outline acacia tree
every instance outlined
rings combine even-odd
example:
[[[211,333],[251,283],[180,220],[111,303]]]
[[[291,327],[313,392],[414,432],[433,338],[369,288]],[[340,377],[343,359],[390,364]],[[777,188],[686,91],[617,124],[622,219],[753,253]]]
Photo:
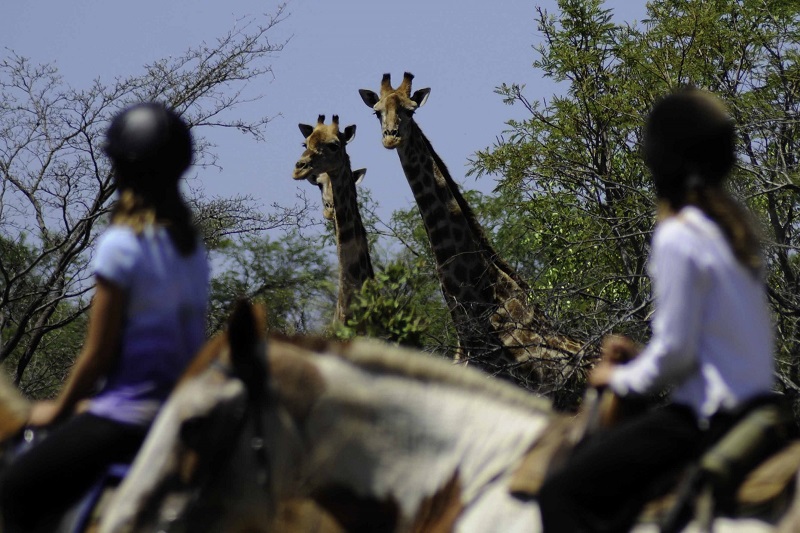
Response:
[[[142,73],[104,83],[97,79],[87,88],[74,88],[65,83],[53,65],[36,65],[10,50],[0,63],[0,247],[0,362],[11,360],[15,366],[15,379],[19,384],[36,357],[45,337],[83,317],[92,285],[88,266],[97,235],[115,190],[109,163],[101,154],[101,144],[109,119],[121,109],[135,102],[157,100],[175,108],[189,123],[197,141],[196,170],[215,164],[214,147],[201,133],[208,128],[234,128],[261,141],[269,117],[242,118],[236,114],[235,107],[249,100],[243,89],[270,72],[269,60],[284,47],[269,40],[269,33],[286,15],[282,6],[264,21],[243,20],[213,45],[204,44],[188,49],[184,54],[145,65]],[[198,189],[192,193],[192,202],[206,241],[212,249],[227,235],[273,228],[293,222],[303,206],[276,208],[272,215],[261,214],[251,197],[240,196],[207,198]]]
[[[556,15],[538,9],[538,28],[544,38],[533,67],[561,84],[559,93],[541,101],[530,101],[522,84],[504,84],[497,90],[507,103],[524,106],[528,118],[508,122],[508,130],[494,146],[475,155],[473,172],[500,174],[498,202],[509,217],[498,233],[500,248],[524,259],[538,301],[547,302],[550,313],[578,335],[595,339],[612,330],[646,340],[652,301],[645,266],[653,224],[654,194],[640,154],[642,124],[655,99],[679,87],[692,85],[711,90],[727,102],[738,124],[738,164],[731,182],[732,191],[751,208],[763,225],[768,259],[770,296],[778,327],[778,356],[784,388],[796,393],[799,374],[798,308],[798,184],[797,157],[800,72],[797,61],[800,50],[800,5],[786,0],[654,0],[648,3],[647,16],[641,26],[616,24],[600,0],[560,0]]]

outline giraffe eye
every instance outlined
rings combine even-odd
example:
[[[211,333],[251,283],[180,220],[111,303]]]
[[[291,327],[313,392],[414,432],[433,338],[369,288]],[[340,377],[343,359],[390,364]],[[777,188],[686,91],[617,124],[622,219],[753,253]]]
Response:
[[[330,151],[334,151],[338,150],[339,146],[339,144],[334,142],[330,142],[325,144],[325,148]]]
[[[307,148],[307,143],[303,142],[302,145],[303,148]]]

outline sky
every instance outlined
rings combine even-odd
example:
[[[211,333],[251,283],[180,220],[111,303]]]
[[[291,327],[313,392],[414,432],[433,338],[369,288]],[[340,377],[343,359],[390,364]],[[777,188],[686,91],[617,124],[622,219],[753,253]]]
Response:
[[[457,182],[465,188],[491,193],[496,177],[467,177],[468,159],[477,151],[491,146],[503,131],[506,120],[524,117],[522,106],[506,106],[493,89],[503,83],[523,83],[529,100],[547,100],[560,89],[530,66],[537,56],[532,46],[542,40],[535,23],[537,5],[557,14],[556,0],[504,0],[492,3],[481,0],[405,0],[399,3],[382,0],[289,0],[287,7],[288,17],[269,34],[274,43],[289,39],[283,51],[271,59],[274,76],[259,79],[256,89],[264,98],[241,107],[240,113],[275,117],[266,129],[266,142],[258,142],[229,130],[209,137],[216,144],[220,167],[197,170],[197,178],[208,195],[248,194],[267,209],[274,202],[290,206],[298,189],[305,189],[310,199],[319,205],[318,193],[306,183],[291,180],[293,166],[302,151],[299,123],[315,124],[318,114],[339,115],[341,127],[356,123],[357,133],[348,150],[353,168],[367,167],[367,174],[362,186],[370,189],[381,219],[387,222],[392,211],[412,207],[414,202],[396,153],[382,147],[378,122],[357,94],[360,88],[378,90],[383,72],[391,73],[394,86],[401,80],[404,70],[415,74],[413,90],[430,86],[430,97],[414,116]],[[9,0],[0,7],[0,47],[39,63],[54,63],[67,83],[77,88],[88,87],[95,78],[110,83],[114,77],[140,74],[144,65],[225,35],[240,18],[274,12],[278,3],[271,0],[230,0],[222,2],[187,0],[143,0],[128,3],[104,0],[39,0],[32,2]],[[644,1],[608,0],[605,5],[613,10],[615,20],[633,23],[645,15]],[[321,220],[321,205],[314,215]]]

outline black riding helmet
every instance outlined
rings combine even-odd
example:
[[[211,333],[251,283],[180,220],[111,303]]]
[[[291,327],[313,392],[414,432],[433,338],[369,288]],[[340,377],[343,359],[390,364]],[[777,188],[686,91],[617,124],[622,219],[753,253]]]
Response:
[[[644,159],[654,178],[657,196],[671,201],[675,205],[680,205],[688,189],[700,186],[717,186],[721,184],[733,166],[735,159],[734,147],[735,131],[733,121],[722,102],[710,93],[698,89],[688,88],[669,95],[656,103],[647,120],[644,131]]]
[[[191,134],[187,125],[175,112],[161,104],[152,102],[136,104],[124,110],[114,117],[107,131],[104,150],[114,165],[116,178],[119,184],[136,188],[146,189],[171,182],[176,182],[192,162],[193,144]]]

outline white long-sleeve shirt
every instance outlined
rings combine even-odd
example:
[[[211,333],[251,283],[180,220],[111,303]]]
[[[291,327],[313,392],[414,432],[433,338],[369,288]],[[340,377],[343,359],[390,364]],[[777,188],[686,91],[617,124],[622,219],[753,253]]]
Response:
[[[676,215],[661,222],[655,231],[649,269],[654,288],[655,308],[652,339],[640,355],[630,363],[615,369],[610,382],[611,389],[622,395],[629,393],[648,394],[673,384],[672,398],[674,402],[692,407],[700,420],[706,419],[721,409],[731,409],[756,395],[771,391],[773,384],[773,329],[769,315],[764,284],[738,263],[718,226],[696,207],[688,206]]]

